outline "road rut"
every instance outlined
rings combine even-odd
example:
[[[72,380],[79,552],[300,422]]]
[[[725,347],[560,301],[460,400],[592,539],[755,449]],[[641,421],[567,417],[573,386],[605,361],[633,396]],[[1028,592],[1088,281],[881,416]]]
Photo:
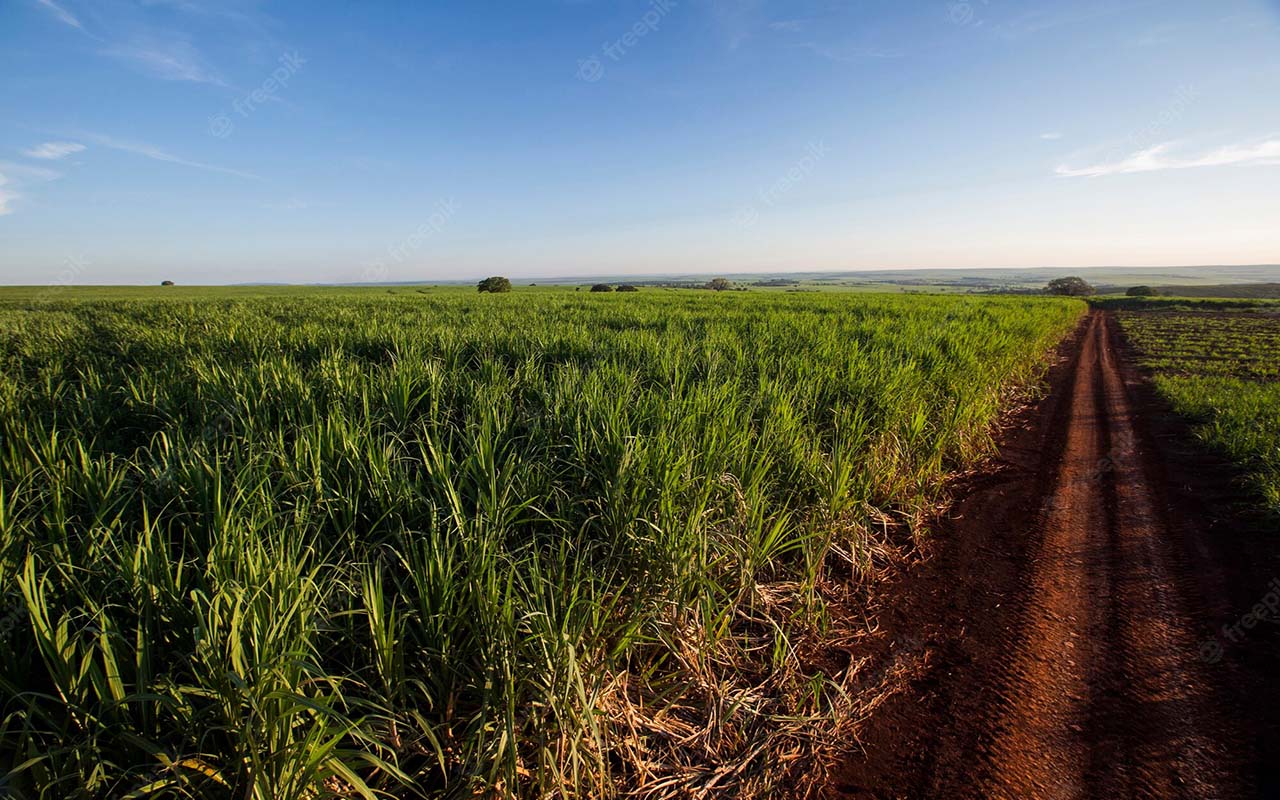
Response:
[[[832,796],[891,798],[1227,798],[1271,796],[1258,765],[1274,756],[1274,689],[1235,658],[1223,659],[1217,621],[1229,618],[1253,585],[1265,592],[1265,575],[1234,575],[1204,540],[1208,525],[1194,513],[1194,487],[1180,484],[1148,425],[1150,397],[1141,394],[1111,317],[1093,311],[1057,370],[1053,393],[1004,445],[1005,468],[971,493],[929,565],[890,588],[883,635],[899,642],[919,642],[920,667],[893,700],[884,704],[859,730],[863,751],[843,769]],[[1269,648],[1275,637],[1254,643]]]

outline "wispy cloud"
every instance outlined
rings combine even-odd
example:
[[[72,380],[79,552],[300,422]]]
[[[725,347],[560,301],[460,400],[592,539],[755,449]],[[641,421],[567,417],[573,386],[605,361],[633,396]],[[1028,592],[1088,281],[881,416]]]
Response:
[[[1155,47],[1175,43],[1182,29],[1181,25],[1174,23],[1165,23],[1149,29],[1129,41],[1130,46],[1142,48]]]
[[[147,143],[121,140],[97,134],[85,134],[80,137],[104,147],[145,157],[157,161],[176,164],[207,171],[231,175],[248,179],[259,180],[260,176],[249,172],[191,160],[173,155]]]
[[[147,38],[134,40],[126,44],[114,46],[106,50],[103,54],[132,63],[148,73],[165,80],[205,83],[224,87],[228,85],[205,62],[194,46],[183,40],[156,40]]]
[[[61,177],[61,173],[46,168],[5,161],[0,161],[0,216],[11,214],[14,210],[14,203],[24,197],[22,190],[26,183],[51,181]]]
[[[899,49],[889,48],[857,46],[851,47],[833,47],[813,42],[805,42],[800,46],[828,60],[843,63],[851,63],[875,59],[895,59],[905,57],[905,52]]]
[[[86,149],[84,145],[72,142],[55,142],[42,143],[36,147],[21,151],[24,155],[31,158],[47,160],[57,160]]]
[[[50,10],[59,20],[68,25],[78,29],[83,30],[83,26],[77,17],[61,6],[51,0],[37,0],[38,4]]]
[[[220,0],[210,3],[187,0],[138,0],[143,7],[162,7],[195,16],[229,21],[257,31],[263,31],[263,22],[266,18],[254,9],[256,2],[237,3]]]
[[[1059,132],[1047,132],[1040,134],[1040,139],[1047,141],[1055,141],[1063,138],[1063,134]]]
[[[311,208],[311,202],[305,199],[294,197],[282,202],[264,203],[263,207],[270,210],[283,211],[290,211],[305,210]]]
[[[247,49],[266,51],[283,48],[270,32],[271,19],[256,10],[257,0],[248,0],[244,3],[218,1],[205,3],[188,0],[119,0],[102,4],[109,7],[110,14],[90,14],[86,20],[97,32],[92,31],[70,10],[66,0],[33,0],[63,22],[102,44],[99,54],[131,65],[143,73],[165,80],[199,83],[227,87],[228,83],[193,44],[190,36],[153,24],[154,10],[159,9],[169,19],[176,13],[197,17],[202,28],[217,26]]]
[[[764,0],[708,0],[712,18],[722,38],[730,50],[735,50],[753,38],[757,32],[767,23],[764,13]]]
[[[84,26],[79,18],[64,6],[53,0],[34,0],[38,5],[48,10],[62,23],[77,30],[84,35],[99,42],[104,41],[102,37],[92,32]]]
[[[1076,26],[1135,11],[1158,4],[1163,0],[1133,0],[1129,2],[1118,2],[1114,0],[1098,3],[1053,4],[1023,12],[992,26],[991,30],[1002,38],[1014,40],[1063,27]]]
[[[1186,157],[1177,157],[1170,152],[1174,149],[1173,143],[1164,143],[1136,152],[1122,160],[1079,167],[1063,165],[1056,168],[1056,174],[1065,177],[1099,177],[1115,175],[1250,164],[1257,165],[1280,165],[1280,138],[1253,143],[1229,145],[1197,155]]]
[[[0,173],[0,216],[8,215],[13,212],[12,203],[21,198],[16,192],[4,188],[10,183],[4,173]]]
[[[0,161],[0,171],[2,171],[12,179],[23,181],[51,181],[62,177],[62,173],[44,167],[6,161]]]

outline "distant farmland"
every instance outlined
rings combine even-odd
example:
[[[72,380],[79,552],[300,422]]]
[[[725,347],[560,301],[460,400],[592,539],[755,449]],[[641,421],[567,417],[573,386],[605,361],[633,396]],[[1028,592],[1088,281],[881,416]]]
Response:
[[[1280,283],[1257,283],[1253,284],[1203,286],[1168,286],[1160,287],[1161,294],[1186,297],[1221,298],[1261,298],[1280,299]]]

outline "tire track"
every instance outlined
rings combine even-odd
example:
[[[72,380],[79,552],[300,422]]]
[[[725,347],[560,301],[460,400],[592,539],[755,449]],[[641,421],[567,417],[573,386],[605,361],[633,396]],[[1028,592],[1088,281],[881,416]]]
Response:
[[[942,631],[931,632],[939,658],[859,733],[866,753],[849,764],[833,797],[1042,798],[1238,798],[1261,796],[1249,780],[1257,758],[1238,697],[1222,684],[1227,673],[1203,662],[1199,648],[1220,599],[1197,596],[1198,554],[1185,552],[1197,533],[1193,520],[1172,518],[1163,466],[1143,427],[1145,410],[1131,395],[1122,374],[1111,317],[1093,311],[1069,364],[1055,377],[1055,391],[1032,421],[1040,444],[1030,476],[1012,475],[1004,488],[984,488],[964,505],[942,546],[946,550],[902,589],[901,609],[886,626],[886,636],[913,636],[913,620],[941,606],[952,609]]]

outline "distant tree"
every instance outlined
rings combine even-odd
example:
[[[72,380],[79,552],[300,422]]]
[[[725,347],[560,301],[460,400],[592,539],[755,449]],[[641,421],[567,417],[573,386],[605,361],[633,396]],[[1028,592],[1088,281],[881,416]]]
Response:
[[[716,291],[725,291],[733,288],[732,282],[725,278],[714,278],[705,284],[705,289]]]
[[[493,276],[481,280],[478,285],[478,291],[481,293],[505,293],[512,291],[512,284],[508,278],[500,276]]]
[[[1153,287],[1144,285],[1142,286],[1135,286],[1130,288],[1126,291],[1126,295],[1130,297],[1137,297],[1156,296],[1160,293]]]
[[[592,286],[590,290],[592,292],[601,293],[614,291],[613,287],[608,284],[600,283]]]
[[[173,281],[171,280],[163,280],[161,283],[162,286],[173,286],[175,285]]]
[[[640,292],[639,288],[633,285],[629,284],[623,284],[618,286],[616,291],[621,292]]]
[[[1055,279],[1049,282],[1046,288],[1047,293],[1055,295],[1079,297],[1094,295],[1096,291],[1093,286],[1081,278],[1073,276]]]

